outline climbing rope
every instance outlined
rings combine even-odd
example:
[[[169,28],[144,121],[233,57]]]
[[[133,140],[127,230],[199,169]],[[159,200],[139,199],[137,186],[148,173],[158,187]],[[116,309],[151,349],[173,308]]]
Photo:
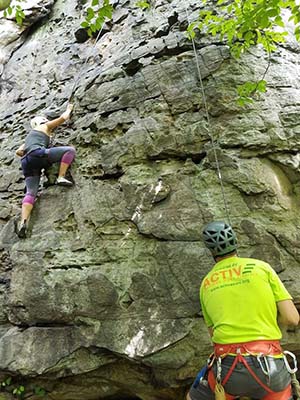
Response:
[[[98,41],[101,35],[103,29],[104,23],[103,23],[101,27],[100,31],[99,31],[94,44],[91,51],[86,58],[84,63],[82,67],[81,67],[77,76],[73,84],[71,92],[69,97],[68,98],[68,103],[69,105],[72,101],[73,96],[75,92],[77,85],[81,75],[81,71],[84,70],[85,67],[89,59],[92,55],[96,47]],[[42,188],[44,187],[44,183],[48,180],[45,173],[45,170],[43,169],[41,174],[40,187]],[[55,138],[55,134],[52,134],[50,138],[50,146],[53,146]]]
[[[294,400],[299,400],[300,398],[300,384],[296,376],[296,373],[292,373],[294,374],[291,374],[291,383],[293,391],[293,394]]]
[[[96,37],[94,45],[92,47],[90,54],[87,56],[83,65],[80,69],[76,79],[75,79],[74,83],[72,87],[71,93],[68,99],[68,103],[70,103],[72,99],[76,89],[78,81],[79,81],[81,74],[81,70],[84,70],[85,66],[86,66],[88,61],[92,55],[95,49],[102,32],[104,24],[105,23],[103,23],[99,32],[98,33],[97,37]]]
[[[101,35],[103,29],[104,23],[103,23],[101,27],[100,31],[99,31],[94,44],[92,47],[91,51],[86,58],[84,63],[82,67],[81,67],[73,84],[70,95],[68,98],[68,104],[72,103],[72,100],[79,80],[81,75],[81,71],[84,70],[85,66],[86,66],[88,61],[92,55],[96,47],[98,41]],[[51,137],[51,139],[50,144],[53,145],[55,137],[54,133]]]
[[[200,67],[196,47],[195,42],[193,37],[191,37],[192,45],[198,73],[201,90],[202,97],[205,109],[205,111],[208,127],[208,132],[210,139],[211,143],[211,147],[212,147],[216,165],[218,178],[220,183],[225,212],[229,224],[231,225],[229,209],[226,198],[225,193],[222,175],[221,172],[220,165],[216,149],[216,143],[212,131],[209,113],[207,101],[204,88]],[[191,23],[188,12],[187,6],[185,3],[185,8],[187,20],[189,25]]]

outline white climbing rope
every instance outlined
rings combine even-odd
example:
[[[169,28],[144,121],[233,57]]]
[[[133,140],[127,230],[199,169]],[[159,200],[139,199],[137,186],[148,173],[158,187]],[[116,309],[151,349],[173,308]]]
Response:
[[[225,193],[222,175],[221,172],[220,165],[216,149],[216,145],[214,137],[212,133],[211,125],[208,107],[207,101],[204,88],[200,67],[196,47],[195,42],[193,37],[191,37],[192,45],[198,73],[201,90],[203,102],[204,104],[208,127],[208,131],[215,160],[216,164],[218,178],[220,183],[225,212],[229,224],[231,225],[229,209],[226,198]],[[191,23],[186,3],[185,4],[185,8],[187,20],[189,25]]]
[[[85,67],[88,61],[94,52],[95,49],[102,32],[104,24],[105,23],[103,23],[99,32],[98,33],[97,37],[96,37],[94,45],[92,47],[91,51],[86,58],[84,63],[82,67],[81,67],[72,87],[71,93],[68,99],[68,103],[70,103],[76,88],[76,87],[81,75],[81,71],[84,70]]]

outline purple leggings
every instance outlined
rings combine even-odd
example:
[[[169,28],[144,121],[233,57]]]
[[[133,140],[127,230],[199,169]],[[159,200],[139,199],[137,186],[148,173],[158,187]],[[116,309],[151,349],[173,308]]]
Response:
[[[41,174],[41,170],[45,167],[45,163],[49,166],[55,163],[64,163],[70,165],[74,159],[76,152],[74,148],[69,146],[62,146],[58,147],[54,147],[49,149],[39,149],[30,153],[27,157],[23,158],[22,163],[23,172],[25,176],[26,192],[25,196],[21,204],[29,204],[33,205],[35,201],[36,196],[38,192]]]

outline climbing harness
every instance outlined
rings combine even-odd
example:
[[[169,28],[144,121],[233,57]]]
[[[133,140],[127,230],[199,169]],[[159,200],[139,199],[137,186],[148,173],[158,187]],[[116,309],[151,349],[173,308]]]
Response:
[[[222,368],[221,366],[223,357],[218,357],[217,362],[217,370],[216,383],[224,387],[231,375],[238,362],[242,363],[246,367],[248,371],[251,375],[264,390],[269,393],[274,393],[268,386],[263,383],[253,371],[250,367],[244,355],[241,354],[241,350],[238,348],[233,362],[228,372],[221,382],[221,376]],[[264,362],[267,367],[266,370],[263,366],[262,370],[265,375],[269,378],[269,371],[268,362],[265,355],[261,354],[256,355],[259,365],[262,367],[261,357],[264,361]],[[210,378],[212,382],[212,375]],[[254,355],[249,353],[248,355]]]
[[[201,89],[202,97],[204,105],[206,117],[207,119],[208,131],[215,160],[217,170],[217,174],[221,188],[222,195],[224,206],[225,211],[228,222],[231,226],[231,223],[229,209],[226,198],[222,175],[219,161],[217,153],[215,140],[212,132],[210,118],[209,114],[207,101],[204,88],[200,67],[196,48],[195,41],[193,37],[191,37],[192,44],[193,48],[194,56],[196,63],[199,79]],[[185,4],[185,9],[187,19],[189,26],[191,22],[190,20],[186,3]]]
[[[269,357],[276,359],[277,358],[283,358],[286,367],[291,376],[291,382],[295,399],[300,399],[300,386],[296,377],[297,367],[297,360],[295,355],[288,351],[282,351],[279,341],[276,340],[272,341],[257,341],[238,344],[214,344],[214,352],[207,361],[208,377],[208,382],[211,389],[215,391],[216,399],[221,400],[225,399],[230,400],[235,397],[226,393],[225,392],[224,387],[238,363],[242,363],[257,383],[269,394],[276,393],[265,384],[261,380],[251,368],[245,357],[254,356],[263,373],[267,378],[267,382],[270,383],[270,361]],[[222,360],[228,356],[232,356],[234,359],[226,376],[222,379]],[[216,376],[213,371],[212,366],[216,361]],[[293,366],[291,366],[286,357],[290,356],[292,360]],[[288,386],[285,390],[290,390]]]

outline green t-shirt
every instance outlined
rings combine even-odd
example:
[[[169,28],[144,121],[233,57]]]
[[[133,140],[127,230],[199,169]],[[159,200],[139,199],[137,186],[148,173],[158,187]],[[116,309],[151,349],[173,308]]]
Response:
[[[200,300],[205,321],[208,327],[213,327],[213,342],[222,344],[231,343],[239,343],[258,340],[275,340],[280,339],[282,335],[277,323],[277,309],[276,302],[292,298],[274,270],[266,262],[249,258],[229,257],[218,262],[202,281],[200,289]]]

